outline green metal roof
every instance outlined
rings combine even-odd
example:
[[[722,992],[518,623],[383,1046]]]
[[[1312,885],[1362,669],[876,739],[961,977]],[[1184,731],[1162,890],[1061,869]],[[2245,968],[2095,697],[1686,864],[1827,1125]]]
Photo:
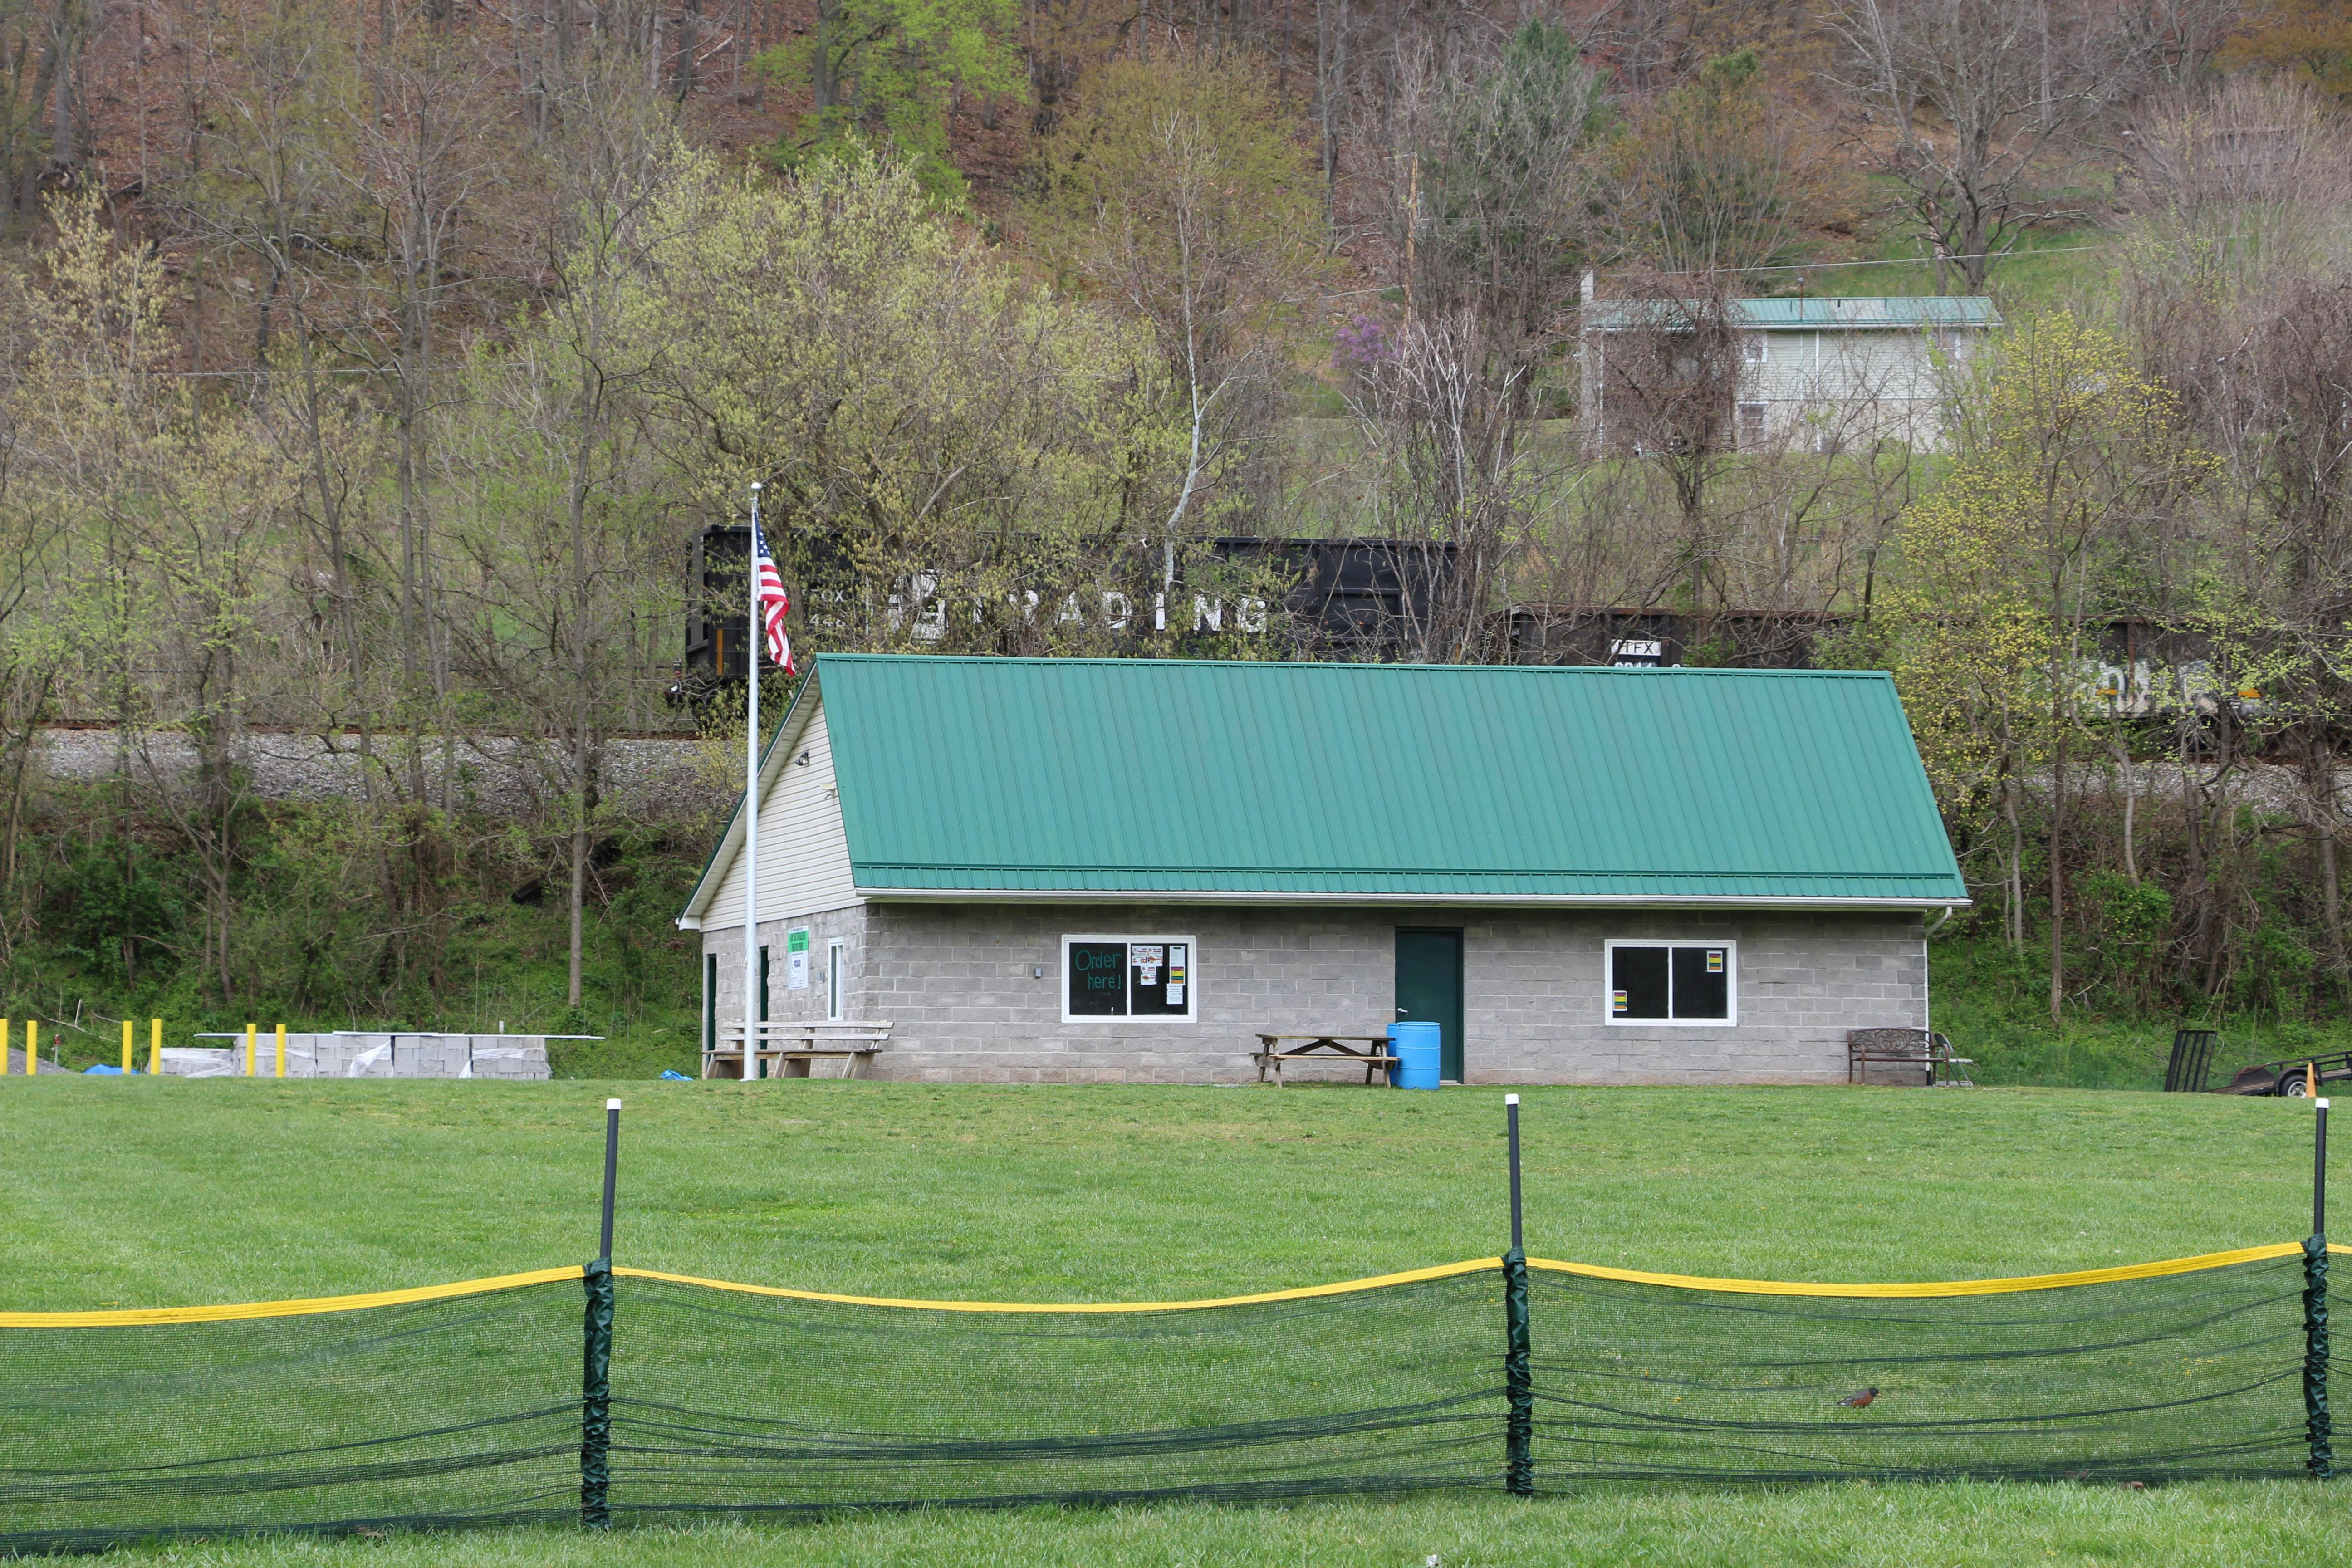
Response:
[[[1981,296],[1817,297],[1740,299],[1731,303],[1732,319],[1750,329],[1763,331],[1839,331],[1843,330],[1913,331],[1931,327],[1990,329],[2001,323],[1990,299]],[[1597,330],[1618,331],[1662,320],[1661,312],[1675,312],[1678,305],[1641,300],[1601,300],[1587,308],[1587,321]]]
[[[866,892],[1074,893],[1625,901],[1659,900],[1961,902],[1967,896],[1890,679],[1877,672],[1797,672],[824,655],[816,666],[856,884]]]

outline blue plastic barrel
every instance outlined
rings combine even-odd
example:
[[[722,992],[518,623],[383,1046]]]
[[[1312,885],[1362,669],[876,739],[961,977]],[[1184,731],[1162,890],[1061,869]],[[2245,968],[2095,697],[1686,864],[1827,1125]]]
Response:
[[[1442,1033],[1440,1025],[1425,1021],[1391,1024],[1387,1031],[1391,1054],[1400,1058],[1399,1066],[1392,1069],[1391,1081],[1400,1089],[1434,1089],[1440,1087]]]

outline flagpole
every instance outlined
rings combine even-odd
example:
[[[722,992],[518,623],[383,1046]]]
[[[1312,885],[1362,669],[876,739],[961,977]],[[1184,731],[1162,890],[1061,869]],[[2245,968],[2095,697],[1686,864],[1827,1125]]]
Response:
[[[746,554],[748,593],[747,636],[747,767],[744,803],[744,1049],[741,1078],[747,1082],[756,1078],[756,1014],[759,963],[756,911],[758,825],[757,779],[760,759],[760,662],[761,645],[760,587],[757,565],[761,483],[751,484],[751,527]]]

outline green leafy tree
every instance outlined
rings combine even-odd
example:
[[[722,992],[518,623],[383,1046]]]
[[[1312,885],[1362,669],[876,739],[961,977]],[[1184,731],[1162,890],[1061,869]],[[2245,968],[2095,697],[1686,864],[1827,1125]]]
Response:
[[[807,83],[813,105],[772,153],[786,169],[840,154],[856,141],[871,141],[893,146],[911,162],[924,188],[936,199],[961,202],[966,190],[962,176],[949,160],[948,113],[957,90],[992,94],[1025,92],[1026,74],[1013,39],[1022,12],[1013,0],[817,0],[814,26],[803,36],[763,53],[759,66],[783,84]]]
[[[1888,597],[1899,630],[1896,671],[1924,756],[1949,804],[1997,804],[2008,831],[2004,859],[2010,942],[2023,946],[2024,790],[2046,790],[2050,1006],[2053,1026],[2063,1016],[2066,911],[2063,848],[2069,805],[2067,769],[2088,726],[2095,648],[2087,640],[2124,542],[2153,529],[2210,472],[2210,460],[2181,437],[2173,395],[2140,373],[2121,340],[2061,313],[2014,331],[1957,403],[1958,458],[1948,479],[1905,514],[1903,576]]]
[[[653,415],[690,501],[717,517],[740,516],[750,481],[764,483],[764,526],[793,581],[799,647],[987,647],[1024,652],[1073,651],[1099,627],[1152,614],[1133,542],[1155,520],[1144,508],[1169,490],[1175,456],[1167,378],[1144,331],[1102,310],[1055,298],[958,237],[940,220],[905,160],[860,153],[815,164],[781,184],[704,169],[659,200],[649,223],[666,237],[614,324],[615,334],[666,346],[648,384]]]

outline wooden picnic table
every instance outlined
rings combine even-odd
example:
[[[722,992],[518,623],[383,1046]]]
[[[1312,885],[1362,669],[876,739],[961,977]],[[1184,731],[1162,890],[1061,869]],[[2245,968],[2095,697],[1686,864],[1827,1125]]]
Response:
[[[1261,1050],[1255,1054],[1263,1083],[1271,1068],[1276,1087],[1282,1087],[1284,1063],[1306,1058],[1343,1060],[1365,1064],[1367,1086],[1373,1082],[1375,1075],[1399,1065],[1400,1058],[1388,1052],[1390,1041],[1385,1035],[1368,1036],[1332,1034],[1259,1034]]]

